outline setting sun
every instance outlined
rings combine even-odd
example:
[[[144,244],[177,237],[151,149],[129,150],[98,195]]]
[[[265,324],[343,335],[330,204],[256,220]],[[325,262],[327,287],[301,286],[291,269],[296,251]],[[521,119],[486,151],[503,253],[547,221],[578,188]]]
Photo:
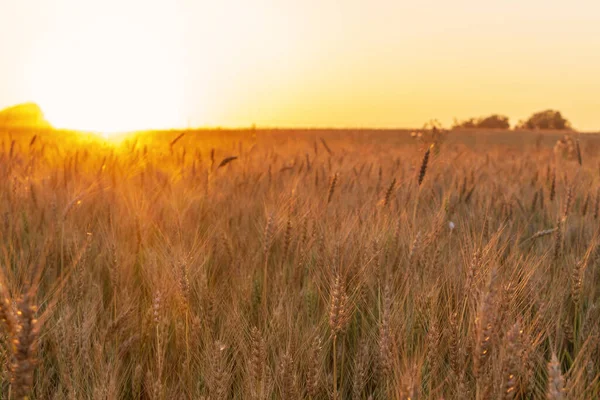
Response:
[[[161,15],[156,9],[155,21],[146,19],[144,24],[108,13],[95,15],[93,20],[80,20],[52,32],[38,43],[35,60],[28,66],[32,94],[42,108],[49,122],[59,128],[89,130],[108,134],[133,130],[181,126],[185,123],[183,81],[184,64],[183,53],[173,35],[177,26],[168,26],[169,34],[165,35],[165,29],[155,30]]]

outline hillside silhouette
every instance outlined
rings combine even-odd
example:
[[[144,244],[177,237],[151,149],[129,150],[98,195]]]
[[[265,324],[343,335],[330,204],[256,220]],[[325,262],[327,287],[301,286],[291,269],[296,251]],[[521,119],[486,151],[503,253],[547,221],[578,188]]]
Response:
[[[21,129],[30,129],[34,128],[39,129],[52,129],[51,124],[46,120],[41,108],[35,103],[24,103],[16,105],[0,110],[0,127],[4,128]]]

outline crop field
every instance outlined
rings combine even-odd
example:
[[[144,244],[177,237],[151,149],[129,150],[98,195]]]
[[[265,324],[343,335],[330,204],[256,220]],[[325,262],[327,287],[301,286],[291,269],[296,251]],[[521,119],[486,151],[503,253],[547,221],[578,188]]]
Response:
[[[110,141],[72,133],[5,132],[0,135],[0,370],[2,399],[587,399],[600,398],[600,135],[559,133],[427,130],[423,131],[259,130],[142,133]]]

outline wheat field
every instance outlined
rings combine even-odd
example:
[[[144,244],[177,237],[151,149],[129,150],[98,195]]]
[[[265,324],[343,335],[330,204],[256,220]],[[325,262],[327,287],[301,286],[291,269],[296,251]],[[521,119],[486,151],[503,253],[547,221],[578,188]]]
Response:
[[[522,132],[481,132],[303,131],[224,131],[143,133],[112,142],[76,134],[3,133],[0,153],[1,320],[0,359],[2,399],[589,399],[600,397],[600,312],[599,239],[600,215],[600,136]]]

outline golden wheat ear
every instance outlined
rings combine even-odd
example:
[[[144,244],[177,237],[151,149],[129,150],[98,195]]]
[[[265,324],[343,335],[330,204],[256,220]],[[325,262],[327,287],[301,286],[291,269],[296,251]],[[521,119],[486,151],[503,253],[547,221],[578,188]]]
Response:
[[[418,180],[418,184],[420,187],[426,175],[429,160],[430,156],[431,149],[433,146],[432,144],[426,151],[422,160],[421,165],[419,171]]]
[[[332,200],[337,184],[338,180],[338,173],[335,173],[331,179],[328,192],[327,200],[327,204],[329,204]]]
[[[548,400],[561,400],[566,399],[565,395],[564,380],[560,364],[557,357],[555,352],[553,350],[550,361],[548,363],[548,382],[547,391],[546,395]]]

